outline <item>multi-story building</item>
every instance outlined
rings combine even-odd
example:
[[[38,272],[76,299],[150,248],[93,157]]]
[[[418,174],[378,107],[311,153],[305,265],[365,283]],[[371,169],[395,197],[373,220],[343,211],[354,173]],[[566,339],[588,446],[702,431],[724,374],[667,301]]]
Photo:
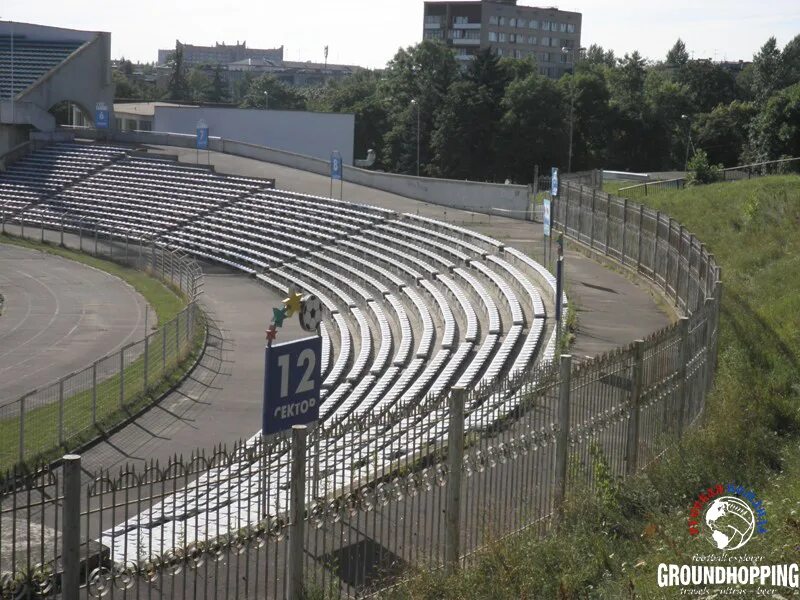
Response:
[[[182,46],[184,64],[189,65],[212,64],[210,65],[227,64],[248,59],[282,61],[284,53],[283,46],[273,49],[257,49],[247,48],[246,42],[229,45],[217,43],[213,46],[200,46],[189,44],[183,44],[176,40],[176,45]],[[163,65],[167,63],[170,55],[176,50],[172,49],[158,49],[158,64]]]
[[[518,5],[516,0],[447,0],[443,1],[425,1],[424,8],[423,39],[438,40],[453,48],[457,59],[468,62],[480,49],[490,48],[499,56],[522,59],[531,57],[535,58],[541,73],[554,79],[571,70],[580,48],[582,13]]]

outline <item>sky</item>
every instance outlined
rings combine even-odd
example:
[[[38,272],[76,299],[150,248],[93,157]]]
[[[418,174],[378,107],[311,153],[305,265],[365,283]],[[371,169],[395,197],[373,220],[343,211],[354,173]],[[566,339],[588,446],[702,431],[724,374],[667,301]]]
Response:
[[[286,60],[323,61],[323,46],[329,45],[329,62],[382,68],[398,49],[421,41],[423,0],[241,0],[230,2],[223,0],[69,0],[0,0],[0,19],[80,29],[110,31],[112,35],[112,58],[124,57],[137,62],[155,62],[158,48],[173,48],[176,40],[201,45],[246,41],[250,48],[284,47]],[[582,45],[598,44],[620,56],[638,49],[646,58],[661,59],[679,36],[695,58],[749,60],[769,36],[775,36],[781,47],[800,32],[800,3],[796,0],[743,1],[739,0],[675,0],[652,2],[625,0],[570,0],[559,4],[549,0],[541,3],[519,0],[520,5],[550,6],[583,13]]]

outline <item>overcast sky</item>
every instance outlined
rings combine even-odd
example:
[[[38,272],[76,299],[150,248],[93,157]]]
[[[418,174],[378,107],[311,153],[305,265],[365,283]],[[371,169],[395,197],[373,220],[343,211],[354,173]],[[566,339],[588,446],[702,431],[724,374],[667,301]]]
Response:
[[[5,0],[0,3],[0,19],[112,32],[112,56],[147,62],[156,61],[158,48],[174,47],[175,40],[202,45],[246,40],[249,47],[268,48],[285,45],[285,59],[323,61],[323,46],[330,45],[329,61],[382,68],[398,49],[418,42],[422,32],[422,0],[195,0],[191,2],[176,0]],[[564,3],[520,1],[521,5],[554,6],[583,13],[582,46],[594,43],[613,49],[618,56],[637,49],[648,58],[661,58],[679,36],[694,56],[733,60],[748,59],[773,34],[781,46],[800,32],[800,2],[794,0],[743,1],[739,0],[673,0],[650,2],[623,0],[570,0]]]

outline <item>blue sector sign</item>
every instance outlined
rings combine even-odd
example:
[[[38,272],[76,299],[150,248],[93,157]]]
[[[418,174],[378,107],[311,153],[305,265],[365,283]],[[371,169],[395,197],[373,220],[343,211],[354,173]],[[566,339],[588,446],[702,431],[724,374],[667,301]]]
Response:
[[[338,153],[332,153],[330,162],[331,166],[331,178],[333,179],[342,180],[342,160]]]
[[[316,336],[277,344],[265,348],[265,374],[262,425],[262,434],[267,435],[286,430],[297,424],[306,424],[318,420],[319,413],[321,378],[321,337]]]
[[[102,103],[97,103],[95,113],[95,125],[96,129],[109,129],[109,111],[106,104]]]
[[[197,144],[197,149],[208,149],[208,137],[209,129],[206,127],[202,127],[197,129],[197,136],[196,140]]]
[[[558,195],[558,168],[553,167],[551,171],[551,195],[554,197]]]

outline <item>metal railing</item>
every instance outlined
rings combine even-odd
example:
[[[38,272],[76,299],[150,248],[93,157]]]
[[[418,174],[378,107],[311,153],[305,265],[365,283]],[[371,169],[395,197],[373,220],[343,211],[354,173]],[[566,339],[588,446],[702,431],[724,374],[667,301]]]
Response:
[[[73,448],[91,441],[124,420],[151,401],[149,395],[171,374],[176,371],[191,352],[204,328],[202,313],[195,301],[200,289],[201,273],[197,264],[187,256],[161,248],[150,242],[109,235],[94,240],[94,245],[88,244],[92,254],[151,274],[174,289],[189,300],[189,304],[172,319],[154,331],[145,331],[143,339],[126,345],[116,352],[98,359],[82,369],[0,405],[0,469],[4,470],[18,463],[35,462],[55,451]],[[37,240],[45,241],[45,235],[65,243],[64,230],[57,231],[35,230]],[[66,241],[84,249],[83,235],[67,237]]]
[[[11,549],[0,554],[3,591],[65,597],[188,598],[298,598],[301,590],[333,596],[365,596],[398,582],[410,568],[449,569],[468,563],[480,549],[521,530],[547,531],[558,521],[563,500],[571,491],[594,490],[604,478],[622,479],[639,472],[671,445],[700,415],[713,379],[719,324],[720,273],[713,256],[686,229],[667,216],[583,185],[564,183],[554,207],[553,222],[572,239],[636,271],[663,289],[682,315],[679,321],[627,346],[576,365],[568,355],[477,391],[459,389],[384,413],[311,428],[297,427],[289,434],[266,440],[258,436],[232,447],[111,473],[106,471],[85,475],[82,491],[67,493],[79,476],[77,458],[69,459],[70,470],[44,472],[0,494],[0,543]],[[80,565],[71,579],[58,576],[61,555]]]
[[[763,176],[796,172],[800,171],[800,158],[788,158],[720,169],[715,182],[725,182],[745,180]],[[673,179],[653,181],[621,188],[617,191],[626,197],[633,198],[645,197],[653,193],[676,189],[684,189],[686,185],[686,178],[677,178]]]

